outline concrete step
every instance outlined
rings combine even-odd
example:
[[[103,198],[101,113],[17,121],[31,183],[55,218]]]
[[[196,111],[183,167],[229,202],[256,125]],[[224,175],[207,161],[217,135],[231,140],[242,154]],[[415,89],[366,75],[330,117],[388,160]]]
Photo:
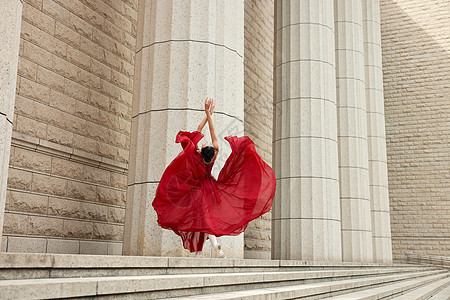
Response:
[[[201,295],[196,295],[183,298],[188,299],[272,299],[291,299],[296,298],[319,299],[323,299],[329,296],[337,293],[341,294],[357,289],[365,289],[382,284],[386,285],[411,278],[427,276],[436,276],[441,275],[442,271],[436,271],[432,272],[429,271],[425,272],[420,272],[407,275],[382,276],[374,278],[343,280],[296,285],[248,290],[227,292]],[[342,299],[354,299],[352,298],[347,298],[345,294]]]
[[[225,259],[204,259],[171,257],[153,257],[131,256],[51,254],[12,253],[0,253],[0,280],[43,278],[93,277],[110,276],[137,276],[183,274],[260,272],[325,270],[329,271],[347,269],[362,270],[381,269],[390,270],[395,269],[399,272],[422,270],[428,269],[422,266],[416,266],[401,264],[386,265],[382,264],[356,263],[305,262],[301,261]]]
[[[426,285],[436,281],[439,281],[448,277],[448,273],[444,271],[445,272],[435,275],[415,278],[404,281],[366,290],[350,293],[335,297],[329,298],[329,300],[353,300],[374,299],[378,299],[391,298],[402,294],[409,293],[409,291],[418,287]],[[415,298],[405,298],[411,300]]]
[[[448,286],[434,295],[430,298],[428,299],[431,300],[449,300],[450,298],[450,284],[448,284]]]
[[[42,279],[8,280],[0,281],[0,289],[3,299],[43,299],[54,298],[108,296],[113,298],[148,299],[175,297],[182,297],[199,294],[211,294],[219,292],[227,292],[239,289],[254,292],[262,289],[266,290],[266,294],[274,294],[278,298],[286,298],[316,295],[326,295],[333,292],[358,288],[370,287],[374,285],[389,283],[407,279],[442,274],[442,270],[413,272],[391,275],[382,275],[366,278],[360,278],[335,281],[331,278],[324,282],[308,283],[304,284],[304,279],[318,278],[324,275],[319,271],[312,271],[303,275],[301,271],[285,272],[226,273],[163,275],[138,276],[93,277],[87,278],[58,278]],[[287,284],[291,286],[279,287]]]
[[[392,298],[395,300],[423,300],[428,299],[432,296],[436,294],[440,291],[446,288],[450,283],[450,278],[448,273],[447,276],[442,279],[432,282],[421,287],[417,288],[402,295],[398,297]],[[450,293],[446,296],[450,297]]]

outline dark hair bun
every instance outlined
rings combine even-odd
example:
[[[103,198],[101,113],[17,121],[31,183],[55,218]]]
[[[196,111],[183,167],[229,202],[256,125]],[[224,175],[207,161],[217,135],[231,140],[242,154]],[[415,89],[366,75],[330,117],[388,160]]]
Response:
[[[202,156],[205,162],[208,163],[211,161],[214,156],[215,151],[213,147],[211,146],[206,146],[202,148],[201,153]]]

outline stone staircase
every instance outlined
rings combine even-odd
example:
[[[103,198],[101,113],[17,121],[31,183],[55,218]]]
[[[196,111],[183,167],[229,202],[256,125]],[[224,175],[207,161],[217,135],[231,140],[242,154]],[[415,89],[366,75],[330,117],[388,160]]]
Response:
[[[141,299],[175,298],[202,299],[392,299],[448,299],[450,295],[450,273],[445,269],[398,264],[389,265],[352,263],[333,263],[272,260],[212,259],[122,256],[10,253],[0,253],[0,299],[97,298],[110,299],[114,298]]]

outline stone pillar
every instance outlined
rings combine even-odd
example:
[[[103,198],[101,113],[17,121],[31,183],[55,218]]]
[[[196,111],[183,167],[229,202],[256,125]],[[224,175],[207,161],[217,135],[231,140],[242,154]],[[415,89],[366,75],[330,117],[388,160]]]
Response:
[[[216,176],[231,150],[223,137],[229,134],[243,135],[244,98],[243,93],[244,1],[200,0],[185,1],[181,0],[141,0],[139,4],[138,29],[131,132],[131,144],[123,251],[124,255],[185,256],[190,253],[182,247],[181,239],[171,231],[162,229],[157,225],[156,214],[151,204],[159,181],[165,169],[182,149],[180,144],[175,143],[176,134],[180,130],[194,131],[204,116],[204,98],[209,97],[216,99],[217,103],[213,117],[220,142],[221,151],[212,172]],[[236,237],[227,237],[221,238],[224,250],[230,258],[243,258],[243,235]],[[210,140],[207,125],[203,131],[206,140]],[[205,246],[205,251],[210,251],[209,241]]]
[[[343,261],[362,262],[372,262],[372,245],[371,218],[369,192],[368,152],[367,139],[367,127],[364,73],[364,57],[362,15],[362,0],[335,0],[335,12],[336,62],[338,121],[339,167],[342,227]]]
[[[0,105],[0,248],[3,225],[9,162],[13,121],[13,117],[15,98],[20,36],[22,8],[22,2],[19,0],[3,0],[0,6]]]
[[[378,0],[363,0],[363,20],[365,71],[365,86],[367,117],[368,151],[370,194],[371,205],[373,253],[374,257],[374,262],[385,263],[392,263],[392,251],[390,221],[387,166],[384,107],[383,86],[381,38],[380,17],[380,4]]]
[[[341,234],[338,170],[338,165],[335,69],[333,0],[309,0],[293,1],[277,0],[275,8],[275,90],[273,163],[277,181],[277,187],[272,214],[272,259],[280,259],[318,261],[341,261]]]

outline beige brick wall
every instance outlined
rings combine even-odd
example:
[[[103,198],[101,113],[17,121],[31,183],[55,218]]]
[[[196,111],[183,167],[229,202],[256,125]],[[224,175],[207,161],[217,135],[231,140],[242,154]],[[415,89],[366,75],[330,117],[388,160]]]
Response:
[[[244,95],[245,99],[244,134],[248,136],[255,142],[256,149],[267,164],[272,165],[272,131],[273,109],[273,70],[274,0],[245,0],[244,57]],[[271,235],[271,214],[270,212],[250,223],[244,235],[245,251],[245,258],[261,258],[270,259]]]
[[[450,99],[449,95],[450,79],[450,6],[448,0],[381,0],[383,63],[389,184],[393,253],[395,260],[403,260],[405,252],[450,256]]]
[[[137,0],[24,0],[23,11],[15,113],[4,227],[4,234],[7,238],[6,251],[85,253],[107,254],[120,253],[124,219],[125,198],[134,67],[134,51],[136,34]]]

